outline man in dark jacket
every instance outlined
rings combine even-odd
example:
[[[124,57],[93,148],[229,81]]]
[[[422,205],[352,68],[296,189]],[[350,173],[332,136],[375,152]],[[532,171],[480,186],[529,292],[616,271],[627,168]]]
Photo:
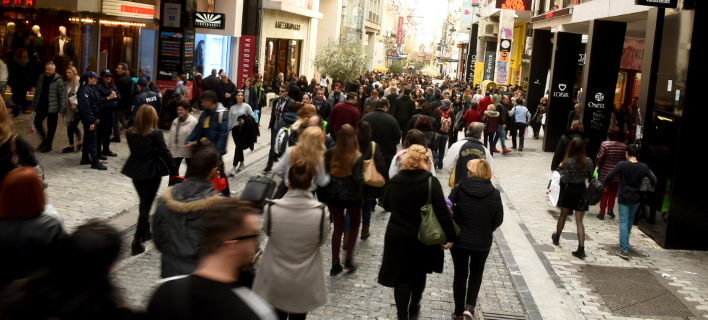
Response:
[[[121,99],[121,96],[116,87],[112,82],[112,75],[110,69],[105,69],[100,72],[101,79],[98,84],[94,88],[99,94],[101,101],[102,110],[97,128],[97,147],[99,160],[107,160],[107,156],[114,157],[118,155],[110,150],[110,136],[112,132],[114,121],[113,119],[115,111],[118,107],[118,103]]]
[[[271,131],[271,146],[269,154],[269,158],[266,167],[263,171],[267,173],[271,171],[273,163],[277,160],[278,156],[275,150],[277,146],[275,141],[277,134],[280,129],[281,122],[284,113],[290,110],[293,103],[293,100],[288,96],[289,84],[282,84],[278,90],[279,97],[277,98],[272,107],[272,111],[269,125],[268,127]]]
[[[415,111],[415,103],[410,96],[411,92],[411,88],[404,88],[403,95],[399,97],[393,115],[399,123],[399,127],[402,132],[402,139],[405,139],[408,130],[407,127],[408,123],[413,115]]]
[[[346,101],[346,96],[345,94],[341,92],[341,85],[337,83],[336,82],[333,86],[333,93],[329,95],[328,99],[329,105],[333,106],[339,103]]]
[[[218,101],[227,109],[231,107],[234,103],[237,89],[234,83],[228,78],[228,74],[225,72],[221,74],[221,80],[218,84],[215,91],[216,91],[218,97]]]
[[[151,81],[151,76],[148,74],[142,74],[144,75],[140,78],[145,78],[145,79],[147,82],[147,86],[149,89],[149,90],[154,92],[157,93],[160,98],[162,97],[162,95],[161,91],[156,85],[156,84]],[[137,88],[134,90],[134,94],[139,92],[140,91]]]
[[[202,84],[202,90],[205,91],[209,90],[213,90],[215,91],[217,87],[220,80],[218,76],[217,75],[217,69],[212,69],[211,71],[211,75],[210,75],[203,79]]]
[[[420,116],[426,116],[429,118],[434,131],[437,132],[437,128],[439,127],[438,123],[434,117],[431,112],[431,107],[429,103],[426,102],[421,105],[421,109],[420,113],[412,115],[412,116],[408,122],[405,131],[406,132],[414,128],[415,123],[417,122]]]
[[[332,109],[332,107],[329,103],[325,98],[325,94],[324,89],[320,87],[316,92],[315,98],[312,103],[317,109],[317,114],[324,120],[328,120],[330,114]]]
[[[401,132],[399,128],[398,123],[394,117],[388,114],[389,102],[387,99],[380,99],[375,104],[375,110],[365,115],[361,120],[369,123],[372,128],[372,140],[379,145],[386,161],[389,166],[397,151],[397,145],[401,138]]]
[[[350,124],[352,127],[356,128],[361,119],[360,114],[356,106],[358,98],[355,92],[349,92],[347,95],[347,100],[334,106],[329,117],[329,122],[327,129],[336,141],[336,137],[341,127],[346,124]]]
[[[77,92],[78,110],[80,114],[84,129],[84,139],[83,143],[81,165],[87,164],[91,164],[91,168],[102,170],[108,170],[105,166],[101,164],[98,157],[97,148],[96,125],[100,115],[101,110],[100,97],[94,88],[98,83],[100,76],[93,71],[89,71],[82,76],[87,79],[87,83],[80,87]]]
[[[502,153],[505,154],[509,153],[512,151],[506,147],[505,143],[506,137],[506,132],[507,124],[509,116],[508,111],[513,107],[510,99],[509,95],[504,95],[501,102],[496,105],[496,111],[500,113],[500,117],[498,129],[499,140],[501,141],[502,149]],[[480,102],[485,99],[483,98]]]
[[[229,134],[228,121],[228,109],[224,107],[222,103],[218,101],[216,93],[212,91],[204,91],[201,98],[202,113],[193,131],[185,141],[185,146],[189,149],[193,147],[200,141],[205,138],[217,147],[221,156],[226,154],[227,139]],[[219,163],[218,169],[221,177],[226,177],[226,171],[224,170],[223,159]],[[230,191],[227,179],[226,186],[222,193],[226,197],[230,197]]]
[[[202,234],[203,213],[214,201],[220,198],[210,181],[216,176],[220,158],[218,149],[211,144],[202,144],[194,150],[189,167],[191,175],[189,179],[172,187],[165,189],[158,201],[153,220],[153,237],[155,246],[161,253],[161,277],[165,278],[192,273],[196,269],[199,259],[202,255],[200,241]]]
[[[293,77],[290,80],[289,85],[288,96],[294,101],[301,102],[302,100],[302,96],[301,91],[298,85],[297,84],[297,78]]]
[[[133,96],[131,104],[131,114],[129,120],[128,126],[132,127],[134,119],[140,106],[145,105],[145,104],[150,105],[155,109],[158,116],[161,112],[161,99],[158,94],[151,90],[147,86],[147,81],[143,76],[136,84],[136,94]]]
[[[118,106],[114,111],[113,134],[113,138],[109,141],[116,142],[120,142],[120,126],[123,125],[126,129],[128,126],[128,120],[133,87],[133,83],[128,70],[128,65],[125,63],[119,63],[116,69],[116,78],[114,78],[114,82],[120,95],[120,99],[118,101]]]
[[[432,96],[431,109],[431,111],[433,111],[442,106],[442,92],[438,89],[439,90],[435,90],[435,92]]]
[[[437,132],[438,138],[438,150],[433,150],[437,152],[435,162],[437,163],[438,169],[442,169],[443,165],[443,160],[445,155],[446,143],[451,136],[456,133],[454,128],[456,115],[451,106],[451,101],[446,99],[443,102],[442,106],[436,109],[432,112],[432,116],[435,118],[434,131]]]
[[[443,161],[443,169],[451,173],[449,182],[451,188],[454,188],[462,178],[467,176],[467,164],[470,160],[479,159],[483,159],[489,162],[493,174],[495,167],[494,162],[489,152],[480,140],[484,128],[484,124],[479,122],[473,122],[467,129],[465,138],[457,142],[450,147],[446,156]]]
[[[58,122],[58,115],[66,113],[66,92],[61,75],[56,73],[56,67],[51,61],[45,65],[44,74],[38,77],[35,97],[32,102],[32,107],[36,114],[34,121],[34,126],[42,138],[42,142],[38,149],[43,153],[52,151],[52,145]],[[43,125],[44,119],[47,119],[47,132],[45,133]]]

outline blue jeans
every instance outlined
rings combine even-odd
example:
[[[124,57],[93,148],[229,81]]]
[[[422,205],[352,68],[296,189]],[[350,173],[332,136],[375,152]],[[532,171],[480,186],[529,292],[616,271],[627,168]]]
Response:
[[[448,136],[444,134],[438,134],[438,146],[437,150],[438,168],[442,169],[443,165],[443,161],[445,154],[445,153],[447,146]]]
[[[496,146],[497,141],[501,139],[501,143],[502,151],[504,150],[502,149],[506,149],[505,141],[506,135],[506,131],[501,124],[500,126],[499,124],[497,134],[494,139],[493,145]]]
[[[524,146],[524,139],[525,131],[527,126],[526,123],[518,122],[516,122],[516,126],[514,130],[516,132],[518,132],[518,137],[519,141],[518,146],[521,148],[525,147]],[[516,145],[516,141],[514,141],[515,146]]]
[[[638,208],[639,203],[629,204],[621,204],[620,202],[619,207],[620,231],[620,248],[623,253],[629,253],[629,237],[631,230],[633,222],[633,217]]]

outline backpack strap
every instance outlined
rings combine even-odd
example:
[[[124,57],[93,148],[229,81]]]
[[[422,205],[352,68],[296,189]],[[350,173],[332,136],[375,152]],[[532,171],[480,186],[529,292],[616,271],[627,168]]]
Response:
[[[372,151],[371,160],[375,160],[374,159],[376,144],[373,140],[372,143]]]
[[[271,207],[276,204],[275,203],[271,201],[266,201],[267,203],[266,207],[267,219],[266,223],[267,227],[267,231],[266,234],[269,238],[270,237],[271,227],[271,222],[272,218],[271,211]]]
[[[324,204],[322,204],[318,207],[320,207],[322,212],[320,224],[320,238],[319,236],[320,242],[323,240],[324,232],[323,230],[325,218],[325,211],[326,205]]]

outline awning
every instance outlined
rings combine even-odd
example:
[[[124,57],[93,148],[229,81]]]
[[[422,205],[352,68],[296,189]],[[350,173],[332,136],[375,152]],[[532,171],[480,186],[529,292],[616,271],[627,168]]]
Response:
[[[388,68],[380,66],[378,66],[373,68],[373,71],[377,71],[386,72],[388,71]]]

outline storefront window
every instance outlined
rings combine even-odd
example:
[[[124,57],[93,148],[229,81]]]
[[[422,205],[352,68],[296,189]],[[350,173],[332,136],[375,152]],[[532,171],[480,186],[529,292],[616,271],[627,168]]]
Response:
[[[230,58],[231,54],[230,50],[231,46],[231,37],[226,36],[202,34],[196,34],[196,45],[194,57],[194,65],[196,70],[199,70],[203,68],[202,74],[209,75],[212,69],[221,70],[230,70]],[[235,75],[229,75],[235,80]]]
[[[156,30],[142,29],[140,32],[140,41],[139,50],[138,65],[138,69],[141,75],[148,74],[154,79],[156,75],[154,66],[155,60],[155,54],[154,50],[155,46]]]
[[[272,83],[279,73],[283,73],[286,81],[293,77],[298,77],[300,61],[301,40],[274,39],[266,39],[266,62],[264,70],[264,81],[267,83]]]

